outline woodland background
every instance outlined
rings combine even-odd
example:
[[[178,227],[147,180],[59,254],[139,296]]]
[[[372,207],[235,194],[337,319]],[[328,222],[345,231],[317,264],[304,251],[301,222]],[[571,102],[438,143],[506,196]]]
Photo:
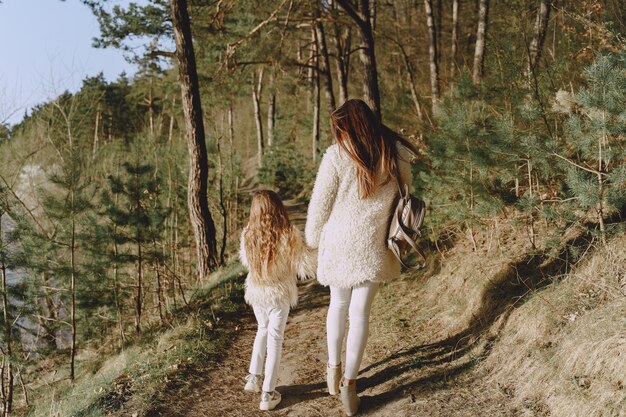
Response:
[[[480,236],[496,233],[500,224],[512,224],[532,255],[565,257],[571,265],[623,234],[626,200],[626,7],[621,0],[364,0],[356,1],[150,0],[144,5],[116,6],[113,2],[84,0],[98,18],[102,35],[93,42],[101,48],[121,48],[140,69],[132,79],[123,74],[112,83],[99,76],[85,78],[81,90],[35,106],[18,125],[0,124],[0,265],[2,272],[2,399],[4,415],[96,415],[120,384],[111,379],[82,411],[51,410],[84,377],[96,373],[106,358],[137,346],[147,346],[166,329],[194,318],[200,323],[185,336],[191,343],[170,359],[177,368],[151,367],[146,380],[174,379],[181,358],[189,358],[188,369],[211,356],[221,337],[212,340],[219,313],[240,309],[241,271],[235,262],[239,233],[246,220],[250,191],[263,185],[277,190],[290,205],[306,204],[320,157],[332,140],[328,114],[349,97],[364,98],[388,126],[405,134],[421,151],[414,164],[414,192],[426,199],[429,209],[423,247],[444,263],[448,250],[463,241],[474,254],[493,244]],[[625,266],[616,264],[610,299],[626,286]],[[157,388],[143,392],[148,405]],[[141,49],[129,46],[141,40]]]

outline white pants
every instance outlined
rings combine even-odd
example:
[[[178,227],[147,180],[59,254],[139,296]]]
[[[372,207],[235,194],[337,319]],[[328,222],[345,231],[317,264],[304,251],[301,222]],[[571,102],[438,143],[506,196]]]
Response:
[[[379,286],[378,283],[369,282],[347,289],[330,286],[331,298],[327,318],[327,336],[329,365],[334,366],[341,364],[341,350],[346,328],[346,317],[349,316],[349,328],[346,346],[346,354],[344,378],[349,379],[356,379],[358,373],[368,337],[369,329],[369,319],[372,303]]]
[[[265,376],[262,389],[267,392],[275,391],[282,350],[285,328],[290,308],[288,302],[280,306],[264,308],[263,307],[253,306],[254,313],[258,324],[258,328],[254,343],[249,371],[251,374],[260,375],[264,372]]]

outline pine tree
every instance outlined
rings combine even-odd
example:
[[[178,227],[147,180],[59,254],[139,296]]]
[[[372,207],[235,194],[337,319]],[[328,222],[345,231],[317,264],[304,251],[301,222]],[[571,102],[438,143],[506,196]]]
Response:
[[[502,199],[497,189],[499,180],[506,165],[505,146],[494,128],[495,116],[486,101],[482,100],[468,73],[464,73],[455,88],[448,93],[440,103],[435,116],[437,128],[430,137],[428,160],[422,160],[418,169],[420,176],[416,180],[417,192],[424,192],[431,208],[429,219],[429,226],[438,229],[451,221],[465,226],[473,245],[477,248],[474,236],[474,227],[487,217],[493,216],[502,205]],[[424,169],[428,163],[431,169]]]
[[[582,209],[585,214],[593,212],[603,241],[607,232],[606,218],[626,208],[626,53],[615,55],[599,55],[593,64],[584,71],[586,85],[568,101],[563,93],[557,99],[558,109],[570,112],[566,122],[566,129],[561,148],[555,155],[565,164],[566,177],[564,182],[568,196],[574,201],[573,210]]]
[[[155,272],[157,284],[157,298],[160,309],[161,291],[160,273],[165,254],[159,249],[159,243],[162,236],[164,223],[168,215],[168,210],[163,208],[159,196],[161,192],[161,180],[151,165],[140,163],[138,153],[134,163],[125,162],[122,166],[124,170],[123,175],[109,176],[109,190],[103,194],[103,202],[105,206],[104,214],[109,220],[109,231],[115,245],[120,246],[120,251],[114,254],[115,265],[131,263],[135,265],[135,330],[140,333],[143,306],[145,281],[144,276],[148,267],[152,267]],[[113,196],[119,196],[117,203]]]
[[[43,207],[45,216],[52,226],[52,231],[49,236],[52,243],[58,247],[58,255],[54,269],[56,276],[69,282],[71,339],[70,356],[70,380],[75,378],[75,359],[77,348],[77,282],[84,274],[78,262],[79,236],[84,225],[83,221],[86,210],[90,209],[91,205],[86,196],[87,183],[84,173],[84,157],[76,144],[70,144],[69,149],[63,159],[61,167],[49,177],[53,187],[54,191],[44,191]]]

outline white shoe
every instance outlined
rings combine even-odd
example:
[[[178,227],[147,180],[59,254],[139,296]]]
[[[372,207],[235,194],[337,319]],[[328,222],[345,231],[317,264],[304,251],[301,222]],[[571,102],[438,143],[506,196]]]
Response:
[[[261,392],[261,375],[249,374],[246,378],[246,383],[244,389],[245,391],[258,393]]]
[[[328,391],[330,395],[337,395],[339,392],[339,388],[341,377],[341,364],[334,366],[329,365],[328,363],[327,368],[327,383]]]
[[[361,399],[357,396],[356,387],[356,383],[349,385],[342,385],[340,388],[340,396],[345,412],[347,416],[354,416],[358,411],[360,405]]]
[[[271,392],[263,392],[261,397],[260,406],[260,410],[265,411],[273,410],[281,401],[281,394],[275,390]]]

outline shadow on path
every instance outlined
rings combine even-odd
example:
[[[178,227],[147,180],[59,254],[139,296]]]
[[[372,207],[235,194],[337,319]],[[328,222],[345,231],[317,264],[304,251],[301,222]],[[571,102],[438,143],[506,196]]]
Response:
[[[515,262],[507,265],[491,277],[487,278],[489,283],[484,290],[479,309],[474,313],[472,320],[466,329],[452,336],[434,343],[414,346],[400,350],[363,369],[359,381],[359,390],[371,389],[388,381],[392,381],[392,388],[376,395],[362,395],[362,409],[366,414],[384,408],[387,403],[421,387],[432,389],[445,384],[450,380],[463,374],[482,361],[489,355],[495,342],[501,333],[511,313],[525,302],[530,293],[556,281],[570,269],[569,248],[589,246],[592,237],[588,234],[581,234],[565,243],[557,256],[551,256],[546,252],[527,255]],[[426,370],[426,375],[420,374],[416,376],[414,371],[420,369]],[[491,328],[498,320],[498,329]]]

